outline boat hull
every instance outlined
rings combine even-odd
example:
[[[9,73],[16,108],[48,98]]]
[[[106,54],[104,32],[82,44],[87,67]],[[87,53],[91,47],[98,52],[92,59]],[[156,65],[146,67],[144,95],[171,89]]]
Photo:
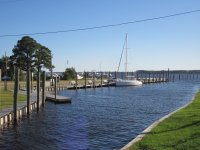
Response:
[[[127,80],[117,79],[116,82],[116,86],[137,86],[142,85],[142,82],[137,80]]]

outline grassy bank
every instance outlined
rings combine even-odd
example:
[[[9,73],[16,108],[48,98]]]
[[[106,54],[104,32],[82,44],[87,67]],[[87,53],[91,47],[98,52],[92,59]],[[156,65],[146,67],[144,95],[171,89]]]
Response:
[[[4,86],[3,82],[1,82],[0,87],[0,111],[6,108],[12,108],[13,106],[13,93],[14,95],[13,91],[14,83],[12,82],[8,82],[8,90],[6,91],[4,91]],[[21,94],[18,94],[18,103],[20,103],[26,100],[26,96]]]
[[[140,141],[135,144],[130,148],[133,150],[191,150],[189,149],[195,150],[200,149],[199,147],[200,143],[200,92],[198,92],[193,101],[190,105],[174,114],[162,122],[157,126]]]

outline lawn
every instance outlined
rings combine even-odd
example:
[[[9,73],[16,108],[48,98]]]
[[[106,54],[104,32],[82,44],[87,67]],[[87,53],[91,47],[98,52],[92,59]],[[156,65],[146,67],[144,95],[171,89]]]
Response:
[[[14,95],[13,90],[13,86],[14,84],[10,82],[8,82],[8,90],[6,91],[4,91],[3,82],[2,82],[0,86],[0,111],[6,108],[12,108],[13,106],[13,93]],[[26,100],[26,96],[21,94],[18,94],[18,103],[20,103]]]
[[[140,141],[133,145],[132,145],[131,149],[134,150],[195,150],[200,149],[199,144],[200,146],[200,92],[198,92],[193,101],[190,105],[174,114],[162,122],[157,126]]]

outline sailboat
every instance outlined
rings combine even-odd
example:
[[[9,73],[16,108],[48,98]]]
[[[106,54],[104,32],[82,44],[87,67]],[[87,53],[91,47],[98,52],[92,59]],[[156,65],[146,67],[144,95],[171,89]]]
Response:
[[[121,56],[118,68],[118,72],[117,70],[118,73],[119,69],[123,53],[125,45],[126,47],[126,56],[125,71],[125,77],[126,78],[122,79],[117,78],[116,81],[116,86],[137,86],[142,85],[142,82],[138,80],[133,76],[128,76],[127,73],[127,43],[128,35],[126,34],[125,40]]]

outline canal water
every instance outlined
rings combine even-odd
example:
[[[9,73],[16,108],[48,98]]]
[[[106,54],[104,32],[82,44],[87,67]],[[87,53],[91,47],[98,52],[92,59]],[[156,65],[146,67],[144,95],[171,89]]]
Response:
[[[188,103],[193,97],[200,87],[200,81],[194,80],[181,81],[166,83],[144,85],[139,87],[111,87],[81,90],[73,91],[74,90],[63,91],[58,94],[72,97],[72,104],[55,104],[47,102],[44,109],[42,109],[39,113],[33,112],[29,118],[25,118],[21,119],[16,127],[11,125],[0,132],[0,149],[4,150],[11,149],[18,149],[22,150],[24,149],[43,150],[45,149],[52,150],[106,150],[119,149],[133,139],[147,127],[155,121],[165,115]]]

